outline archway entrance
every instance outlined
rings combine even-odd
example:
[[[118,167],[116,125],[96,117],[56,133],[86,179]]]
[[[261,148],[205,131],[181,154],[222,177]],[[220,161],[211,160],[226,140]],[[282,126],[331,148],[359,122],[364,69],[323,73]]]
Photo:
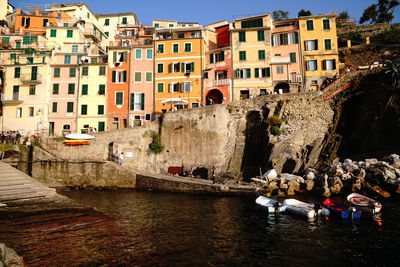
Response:
[[[221,91],[217,89],[212,89],[207,93],[206,100],[206,105],[219,104],[223,103],[223,95]]]
[[[280,94],[286,93],[290,93],[290,85],[288,83],[282,82],[280,83],[279,83],[275,86],[274,91],[275,93]]]

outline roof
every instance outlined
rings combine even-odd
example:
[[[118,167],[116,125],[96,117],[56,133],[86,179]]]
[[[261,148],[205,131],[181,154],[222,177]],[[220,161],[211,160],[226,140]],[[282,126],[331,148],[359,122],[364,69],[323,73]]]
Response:
[[[200,24],[197,22],[177,22],[177,24]]]
[[[319,15],[303,16],[298,17],[298,19],[303,19],[316,18],[331,17],[336,17],[336,15],[334,14],[317,14]]]
[[[238,21],[252,19],[259,18],[270,15],[269,13],[265,13],[267,14],[263,14],[249,17],[244,18],[236,19],[233,21]]]
[[[153,23],[155,21],[159,21],[172,22],[178,22],[174,20],[169,20],[159,19],[155,19],[154,21],[153,19]]]
[[[96,14],[96,16],[101,17],[105,17],[120,16],[126,16],[131,15],[136,16],[136,13],[132,12],[127,12],[125,13],[119,13],[103,14]]]
[[[228,24],[230,23],[226,20],[222,20],[220,21],[219,21],[211,23],[205,25],[203,26],[207,26],[219,23],[224,22],[226,22]]]

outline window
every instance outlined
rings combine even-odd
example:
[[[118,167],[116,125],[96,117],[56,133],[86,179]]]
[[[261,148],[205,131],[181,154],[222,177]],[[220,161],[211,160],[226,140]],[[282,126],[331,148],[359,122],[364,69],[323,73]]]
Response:
[[[308,51],[313,51],[318,50],[318,40],[306,40],[305,43],[305,50]]]
[[[72,38],[73,36],[73,30],[67,30],[67,38]]]
[[[224,61],[224,51],[219,51],[221,52],[217,53],[210,54],[210,63],[219,62]]]
[[[123,83],[127,81],[127,77],[125,69],[124,71],[120,71],[120,70],[118,71],[112,71],[112,82],[115,83]]]
[[[104,25],[107,26],[108,26],[110,21],[107,17],[107,19],[105,19]]]
[[[33,57],[27,57],[27,64],[32,64],[33,62]]]
[[[108,38],[109,36],[109,32],[104,32],[104,33]]]
[[[270,77],[270,68],[268,67],[266,68],[255,68],[255,77],[258,78],[266,78]]]
[[[115,97],[115,104],[118,105],[123,105],[123,92],[116,92]]]
[[[251,69],[249,68],[245,68],[247,69],[237,69],[236,72],[236,78],[242,79],[247,78],[251,78]]]
[[[332,50],[332,46],[331,39],[326,39],[324,40],[325,50]]]
[[[164,44],[158,44],[157,49],[157,53],[164,53]]]
[[[135,72],[134,78],[135,80],[135,82],[141,82],[142,80],[142,73],[140,72]]]
[[[179,83],[177,82],[174,82],[170,83],[170,91],[171,93],[175,92],[179,92]]]
[[[146,49],[146,59],[151,60],[153,59],[153,49]]]
[[[184,38],[185,34],[183,32],[179,32],[178,34],[178,38]]]
[[[173,45],[173,53],[178,53],[179,51],[179,44],[175,43]]]
[[[239,60],[243,61],[246,60],[246,51],[239,51]]]
[[[53,91],[52,89],[53,94],[59,94],[59,84],[53,84]]]
[[[316,71],[317,69],[317,60],[309,60],[307,61],[306,62],[306,70],[309,71]]]
[[[135,49],[135,59],[140,60],[142,59],[142,49]]]
[[[14,53],[10,53],[10,59],[14,59],[15,61],[16,57],[16,54]]]
[[[67,102],[67,113],[69,113],[73,112],[74,103],[72,102]]]
[[[183,92],[191,92],[191,82],[183,82],[182,85]]]
[[[58,103],[57,102],[53,102],[52,105],[52,112],[55,113],[57,112]]]
[[[127,24],[127,17],[123,17],[122,20],[122,24]]]
[[[265,60],[265,50],[258,50],[258,59],[261,60]]]
[[[50,37],[57,37],[57,30],[55,29],[51,29],[50,32]]]
[[[86,66],[82,67],[82,76],[88,76],[88,68],[89,67]]]
[[[152,114],[149,113],[145,114],[145,119],[146,121],[150,121],[151,119],[151,115]]]
[[[245,21],[242,21],[241,24],[241,28],[250,28],[263,27],[263,19],[261,18],[257,18],[259,19],[253,19]]]
[[[174,27],[174,24],[169,24],[170,29],[171,28]]]
[[[34,115],[34,107],[29,107],[29,117],[33,117]]]
[[[126,51],[122,52],[118,52],[114,51],[113,56],[113,62],[126,62],[127,60],[127,53]]]
[[[297,53],[293,52],[291,53],[290,54],[290,62],[292,63],[296,63],[296,54]]]
[[[175,73],[180,72],[180,63],[171,63],[171,66],[170,64],[171,71],[169,72]]]
[[[324,19],[323,22],[323,29],[326,30],[330,30],[330,23],[329,19]]]
[[[184,51],[187,52],[192,52],[192,44],[190,43],[185,43],[185,47]]]
[[[19,72],[21,71],[20,67],[15,67],[14,72],[14,78],[20,78],[21,73]]]
[[[163,93],[164,91],[164,83],[157,83],[157,93]]]
[[[154,26],[155,27],[160,27],[160,24],[159,23],[155,23]]]
[[[106,73],[106,67],[104,66],[100,66],[99,69],[99,75],[104,76]]]
[[[186,73],[194,72],[194,62],[189,62],[187,63],[182,63],[182,70],[185,74]]]
[[[157,66],[157,73],[163,73],[164,71],[164,64],[162,63],[158,63]]]
[[[60,76],[60,68],[54,68],[53,77],[55,78],[59,78]]]
[[[258,41],[264,41],[265,39],[264,31],[258,31],[257,33],[257,37]]]
[[[23,26],[27,28],[30,26],[30,18],[22,17],[22,24],[21,22],[22,26]]]
[[[104,105],[98,105],[98,115],[104,115]]]
[[[276,70],[277,74],[284,74],[284,70],[283,66],[276,66]]]
[[[307,20],[306,23],[308,32],[309,31],[313,31],[314,29],[314,27],[313,20]]]
[[[82,84],[82,90],[81,94],[84,95],[88,95],[88,84]]]
[[[143,93],[131,93],[130,108],[130,110],[144,110],[145,98],[145,94]]]
[[[98,131],[101,132],[105,130],[105,122],[98,122]]]
[[[86,104],[82,104],[84,105],[81,105],[81,115],[87,115],[87,108],[88,108]]]
[[[68,94],[74,94],[75,90],[75,84],[68,84]]]
[[[36,36],[24,36],[23,39],[23,44],[28,44],[37,43],[38,39],[38,37]]]
[[[22,108],[17,108],[16,111],[16,116],[17,118],[21,118],[22,116]]]
[[[72,53],[77,53],[78,51],[78,45],[72,45]]]
[[[46,27],[48,24],[48,19],[43,19],[43,27]]]
[[[29,88],[29,95],[35,95],[36,93],[36,85],[30,85]]]
[[[336,68],[336,61],[333,59],[329,59],[331,60],[323,60],[323,70],[335,70]]]
[[[146,72],[146,82],[152,82],[153,80],[153,73],[151,72]]]
[[[99,88],[98,94],[101,95],[105,95],[105,84],[101,84],[100,83]]]
[[[239,32],[239,42],[246,42],[246,32]]]
[[[71,78],[76,77],[76,69],[74,68],[69,68],[69,77]]]
[[[20,41],[16,41],[16,48],[21,48],[21,42]]]
[[[193,104],[192,102],[192,108],[196,108],[199,107],[199,103],[194,102]]]
[[[65,55],[64,58],[64,64],[71,64],[71,55]]]

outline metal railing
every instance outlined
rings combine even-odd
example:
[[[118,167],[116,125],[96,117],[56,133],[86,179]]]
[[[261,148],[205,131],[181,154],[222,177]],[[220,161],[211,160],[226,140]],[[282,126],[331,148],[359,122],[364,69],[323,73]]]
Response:
[[[24,83],[41,83],[42,81],[42,76],[40,74],[36,73],[26,73],[21,75],[21,82]]]
[[[217,80],[214,80],[213,82],[213,86],[219,86],[226,85],[230,85],[230,79],[221,79]]]

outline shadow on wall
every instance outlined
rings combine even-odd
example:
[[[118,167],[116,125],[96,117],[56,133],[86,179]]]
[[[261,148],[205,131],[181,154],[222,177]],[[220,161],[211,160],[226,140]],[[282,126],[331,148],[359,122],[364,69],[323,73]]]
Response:
[[[242,164],[241,168],[244,180],[245,181],[250,181],[250,178],[257,176],[271,168],[272,164],[269,160],[269,158],[273,145],[269,143],[269,134],[268,125],[266,121],[270,112],[270,110],[266,108],[263,108],[262,112],[254,110],[248,112],[246,118],[247,122],[245,136],[245,147],[242,160]]]

